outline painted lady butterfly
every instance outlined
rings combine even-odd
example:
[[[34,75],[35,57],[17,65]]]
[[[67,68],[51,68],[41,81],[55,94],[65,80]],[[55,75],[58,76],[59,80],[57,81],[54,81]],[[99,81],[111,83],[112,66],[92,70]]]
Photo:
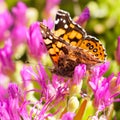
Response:
[[[61,10],[59,10],[56,15],[55,28],[54,32],[51,32],[49,28],[41,23],[40,24],[41,32],[44,39],[44,41],[50,56],[53,61],[54,65],[54,69],[52,71],[57,74],[62,76],[71,77],[72,77],[74,70],[74,69],[78,64],[83,63],[81,64],[86,64],[88,70],[93,66],[99,63],[103,63],[105,61],[106,55],[105,50],[100,41],[96,38],[87,34],[85,30],[80,26],[73,21],[70,16],[68,12]]]

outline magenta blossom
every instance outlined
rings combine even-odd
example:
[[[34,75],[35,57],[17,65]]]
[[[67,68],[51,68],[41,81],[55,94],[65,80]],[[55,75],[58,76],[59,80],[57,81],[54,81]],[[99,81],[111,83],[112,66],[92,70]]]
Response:
[[[50,18],[47,20],[43,20],[43,24],[47,26],[50,30],[53,29],[54,25],[54,21]]]
[[[105,63],[98,67],[98,65],[94,70],[92,76],[91,74],[91,78],[89,82],[89,83],[94,93],[94,104],[96,108],[100,111],[102,111],[103,110],[114,102],[116,101],[120,101],[119,99],[116,99],[114,98],[120,94],[120,91],[118,87],[120,85],[119,82],[116,81],[119,81],[119,73],[117,79],[113,77],[115,76],[112,74],[107,78],[102,77],[105,72],[108,68],[108,63]]]
[[[54,98],[59,97],[59,98],[64,96],[64,93],[68,92],[67,91],[67,89],[69,81],[65,83],[63,78],[59,78],[58,76],[54,75],[53,76],[51,83],[50,80],[48,77],[47,73],[45,71],[44,67],[40,64],[37,66],[36,67],[37,73],[35,72],[34,71],[31,67],[27,67],[25,66],[21,72],[21,75],[25,84],[27,82],[30,81],[32,81],[30,82],[34,81],[38,83],[41,88],[40,90],[35,90],[37,91],[43,94],[42,95],[44,98],[45,96],[46,101],[52,97]]]
[[[90,13],[89,8],[86,7],[80,15],[77,21],[75,22],[77,23],[82,26],[83,26],[90,17]]]
[[[117,47],[115,53],[115,58],[118,64],[120,64],[120,36],[118,36]]]
[[[76,66],[74,71],[73,82],[75,84],[79,84],[83,77],[85,76],[86,72],[86,65],[85,64],[81,64],[77,66]]]
[[[110,64],[109,62],[105,62],[105,63],[98,66],[95,66],[92,71],[91,77],[89,83],[91,85],[92,89],[97,89],[98,85],[98,82],[108,69]]]
[[[52,79],[51,82],[47,75],[44,68],[40,63],[37,67],[36,65],[36,71],[37,69],[36,73],[31,67],[24,67],[22,71],[21,70],[21,75],[24,81],[29,81],[33,82],[33,81],[37,83],[40,87],[40,89],[32,89],[28,90],[27,94],[28,93],[31,91],[33,91],[39,93],[41,97],[39,102],[35,103],[34,106],[34,107],[39,104],[41,104],[41,101],[44,101],[45,104],[43,106],[40,112],[39,110],[37,114],[39,116],[37,117],[44,118],[50,116],[54,116],[51,114],[46,114],[50,109],[54,107],[55,108],[57,104],[61,103],[60,102],[65,100],[66,93],[67,95],[68,93],[68,85],[69,81],[67,82],[65,82],[63,78],[59,78],[59,77],[55,75],[54,74]],[[56,115],[61,108],[60,106],[56,111],[55,113]],[[54,104],[49,104],[53,102],[54,102]],[[32,115],[32,110],[31,113]],[[27,74],[27,78],[26,76]],[[41,118],[40,120],[42,120]],[[34,108],[33,109],[34,111]]]
[[[5,46],[4,47],[0,49],[0,68],[3,73],[5,73],[10,72],[14,70],[14,64],[12,60],[13,51],[12,50],[12,45],[11,40],[7,40],[5,43]]]
[[[28,37],[27,41],[30,53],[32,55],[36,58],[40,58],[42,54],[46,52],[46,48],[44,44],[43,39],[41,34],[39,24],[40,26],[39,22],[35,22],[37,23],[32,24],[29,29],[28,36],[26,37]]]
[[[74,120],[74,118],[75,114],[70,112],[68,112],[63,115],[61,120]]]
[[[52,12],[53,9],[55,9],[55,7],[59,5],[61,1],[62,0],[51,0],[53,1],[49,0],[46,0],[46,4],[45,9],[46,17],[49,17]]]
[[[0,95],[1,93],[0,97],[0,101],[4,101],[5,99],[6,94],[7,96],[7,91],[0,83]]]
[[[13,19],[9,11],[5,9],[2,13],[0,10],[0,40],[7,39],[9,36],[8,28],[9,30],[10,28],[11,27],[13,23]],[[1,3],[0,2],[0,4],[1,4]]]
[[[23,2],[19,2],[18,1],[17,6],[13,7],[12,10],[12,14],[14,19],[14,23],[13,28],[11,33],[11,37],[13,42],[13,46],[16,48],[19,44],[26,42],[27,38],[27,16],[26,18],[27,7]]]
[[[19,24],[26,25],[27,21],[26,14],[27,6],[22,2],[18,2],[16,6],[12,8],[12,12],[14,17],[15,23],[17,26]]]
[[[20,120],[22,118],[29,118],[27,111],[25,111],[26,107],[25,109],[26,106],[23,105],[22,104],[23,104],[24,100],[23,102],[23,98],[25,99],[22,94],[22,93],[16,84],[9,84],[9,86],[7,90],[5,90],[4,94],[6,95],[1,99],[0,100],[0,118],[3,120],[17,120],[15,119]],[[24,109],[24,115],[23,112],[20,110],[23,109]],[[21,109],[21,105],[22,105],[22,107]],[[26,119],[29,120],[31,119]]]
[[[22,43],[25,43],[27,39],[27,30],[26,26],[18,25],[13,28],[11,36],[13,41],[13,46],[15,46],[15,47]]]

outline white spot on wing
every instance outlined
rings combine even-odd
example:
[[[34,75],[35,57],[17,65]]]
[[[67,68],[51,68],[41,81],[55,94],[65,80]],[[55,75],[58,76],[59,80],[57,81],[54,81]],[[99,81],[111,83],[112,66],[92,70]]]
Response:
[[[67,29],[68,27],[67,23],[66,25],[65,23],[64,28]]]
[[[59,19],[58,18],[55,22],[55,24],[58,24],[59,23]]]
[[[54,38],[51,36],[48,37],[52,40]]]
[[[66,23],[66,20],[63,20],[63,23]]]
[[[60,20],[63,21],[62,17]]]

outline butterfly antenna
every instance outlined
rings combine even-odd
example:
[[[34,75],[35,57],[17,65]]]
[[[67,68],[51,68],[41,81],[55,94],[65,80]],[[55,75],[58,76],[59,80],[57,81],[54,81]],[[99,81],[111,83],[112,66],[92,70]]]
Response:
[[[48,30],[49,30],[47,26],[46,26],[41,22],[40,21],[40,26],[41,32],[43,36],[43,38],[47,38],[47,34]]]

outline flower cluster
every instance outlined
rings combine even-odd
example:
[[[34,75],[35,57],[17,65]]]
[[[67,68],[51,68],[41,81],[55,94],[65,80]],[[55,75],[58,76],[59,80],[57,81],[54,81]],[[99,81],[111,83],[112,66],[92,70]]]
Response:
[[[110,62],[106,61],[102,64],[94,66],[88,73],[86,64],[80,64],[75,67],[73,77],[69,78],[62,77],[55,74],[50,71],[52,65],[53,65],[49,56],[45,45],[44,40],[41,34],[40,26],[40,22],[33,22],[29,27],[29,17],[27,16],[29,9],[23,2],[18,2],[17,5],[12,8],[10,13],[5,2],[6,1],[1,0],[0,3],[0,95],[0,119],[3,120],[59,120],[76,120],[87,119],[89,118],[93,120],[105,119],[106,120],[111,117],[110,113],[114,110],[113,106],[114,102],[120,102],[119,96],[120,94],[120,72],[115,76],[113,72],[111,75],[105,76],[103,75],[109,70]],[[52,0],[54,1],[47,0],[45,8],[42,12],[47,16],[47,20],[44,19],[43,22],[48,28],[52,30],[54,25],[51,15],[55,15],[51,12],[57,10],[57,6],[60,4],[61,0]],[[84,26],[90,16],[89,8],[85,8],[78,18],[75,22],[79,25]],[[119,56],[120,48],[120,37],[118,37],[118,46],[115,53],[117,63],[120,63]],[[23,61],[30,62],[27,64]],[[17,60],[16,56],[19,56]]]

